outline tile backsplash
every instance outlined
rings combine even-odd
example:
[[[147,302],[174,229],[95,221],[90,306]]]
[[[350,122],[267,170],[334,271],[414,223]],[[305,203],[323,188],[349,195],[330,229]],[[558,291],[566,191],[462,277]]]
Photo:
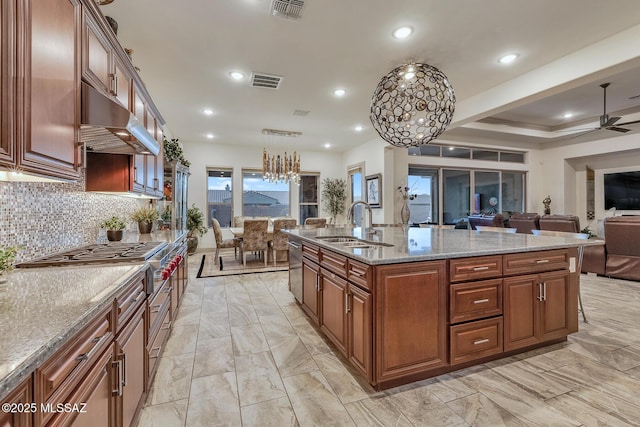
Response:
[[[82,245],[96,243],[99,231],[99,224],[105,219],[113,215],[127,218],[134,209],[149,201],[122,196],[88,192],[84,192],[84,181],[74,183],[26,182],[0,182],[0,245],[18,245],[22,247],[18,253],[17,262],[22,261]],[[133,221],[130,226],[132,232],[138,231]]]

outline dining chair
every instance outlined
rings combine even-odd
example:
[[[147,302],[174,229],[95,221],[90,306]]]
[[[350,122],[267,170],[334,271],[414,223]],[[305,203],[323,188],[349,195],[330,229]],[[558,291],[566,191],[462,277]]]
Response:
[[[288,219],[275,219],[273,222],[273,239],[269,243],[272,251],[273,261],[273,265],[276,265],[276,258],[277,251],[287,251],[287,262],[288,258],[289,239],[287,234],[281,231],[284,229],[291,229],[296,227],[296,220],[292,218]]]
[[[243,261],[243,266],[246,267],[246,260],[247,252],[261,252],[264,259],[265,268],[267,263],[268,237],[267,239],[268,224],[268,220],[244,219],[244,227],[243,236],[241,244],[241,249]]]
[[[233,227],[240,228],[242,228],[244,223],[244,216],[234,216],[233,219]]]
[[[217,265],[219,262],[219,255],[220,249],[225,248],[234,248],[234,255],[237,259],[237,250],[240,246],[241,239],[236,238],[228,239],[223,239],[221,226],[216,218],[212,218],[212,226],[216,243],[215,262]]]
[[[589,240],[589,234],[583,233],[566,232],[562,231],[544,230],[532,230],[532,234],[539,236],[561,237],[578,239],[585,240]],[[584,245],[578,245],[578,259],[576,271],[577,271],[579,275],[582,270],[582,265],[584,249]],[[581,296],[579,279],[578,282],[578,291],[579,307],[579,311],[582,315],[584,322],[588,323],[584,310]]]
[[[476,225],[476,231],[485,232],[495,232],[506,233],[515,234],[517,230],[516,228],[508,228],[502,227],[486,226]]]
[[[310,217],[311,218],[306,218],[304,224],[308,228],[322,228],[326,227],[326,218],[322,218]]]

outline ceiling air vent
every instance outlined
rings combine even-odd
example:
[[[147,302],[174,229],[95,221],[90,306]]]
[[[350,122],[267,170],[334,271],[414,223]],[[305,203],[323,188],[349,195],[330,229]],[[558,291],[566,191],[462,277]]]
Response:
[[[279,17],[293,19],[301,19],[305,1],[301,0],[273,0],[271,7],[271,15]]]
[[[294,116],[306,117],[310,112],[309,110],[303,110],[296,109],[293,113]]]
[[[266,135],[280,136],[293,137],[301,136],[303,132],[272,129],[264,128],[266,129],[262,129],[262,133]]]
[[[278,76],[270,75],[259,73],[252,73],[251,86],[256,87],[274,89],[278,89],[283,77]]]

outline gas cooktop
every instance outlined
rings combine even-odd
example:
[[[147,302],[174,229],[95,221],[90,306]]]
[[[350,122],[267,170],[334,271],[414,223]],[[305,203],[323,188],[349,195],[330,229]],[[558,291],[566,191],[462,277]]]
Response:
[[[38,258],[33,259],[16,265],[16,267],[21,268],[90,264],[96,264],[126,262],[139,262],[147,260],[166,247],[168,243],[162,242],[140,242],[132,243],[111,242],[104,244],[96,244],[83,246]]]

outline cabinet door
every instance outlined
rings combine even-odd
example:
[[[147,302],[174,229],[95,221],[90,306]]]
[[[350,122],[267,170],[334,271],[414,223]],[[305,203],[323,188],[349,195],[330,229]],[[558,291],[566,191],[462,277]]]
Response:
[[[34,402],[31,384],[32,377],[30,375],[26,380],[7,396],[2,401],[2,403],[17,404],[21,404],[27,406]],[[28,427],[33,425],[32,414],[28,412],[16,412],[2,411],[0,414],[0,427]]]
[[[142,306],[117,338],[117,361],[123,365],[122,370],[123,376],[120,380],[122,393],[118,400],[117,411],[117,416],[119,421],[118,425],[126,426],[130,426],[140,405],[145,389],[146,372],[145,365],[146,354],[145,335],[145,307]]]
[[[319,323],[319,318],[320,300],[318,297],[320,286],[319,282],[320,278],[319,267],[312,263],[303,260],[302,273],[303,271],[303,295],[302,308],[317,326]]]
[[[16,65],[17,46],[15,42],[16,24],[16,0],[1,1],[0,8],[0,54],[2,59],[0,70],[0,94],[2,100],[0,114],[0,165],[11,167],[15,165],[16,160],[15,156],[16,120],[15,112],[16,104],[15,87],[17,70]]]
[[[538,275],[526,275],[504,279],[504,298],[503,302],[504,320],[504,349],[507,351],[535,344],[538,342],[538,326],[536,321],[540,294]]]
[[[156,170],[155,164],[156,156],[146,155],[145,158],[145,182],[146,192],[151,195],[155,195],[157,189]],[[146,115],[146,128],[150,135],[155,135],[155,119],[147,108]]]
[[[78,179],[79,171],[80,151],[77,144],[78,139],[80,110],[80,92],[79,88],[80,68],[79,61],[81,22],[81,8],[78,0],[51,0],[47,1],[30,1],[31,18],[30,23],[30,54],[26,60],[25,75],[25,89],[26,99],[23,103],[25,125],[23,138],[19,143],[20,148],[18,166],[25,170],[45,175],[71,179]],[[55,54],[52,54],[51,45],[55,39]]]
[[[145,192],[145,179],[146,157],[145,155],[135,154],[134,158],[133,187],[134,191]],[[140,95],[140,91],[134,85],[133,98],[133,112],[137,119],[144,125],[145,123],[145,105],[144,101]]]
[[[405,264],[388,265],[376,267],[375,293],[376,297],[375,306],[376,371],[375,380],[379,383],[413,375],[420,375],[432,369],[446,366],[448,357],[447,344],[447,301],[446,260]]]
[[[540,304],[540,340],[544,341],[553,339],[563,337],[569,334],[570,320],[570,311],[567,309],[570,298],[569,273],[566,269],[562,271],[544,273],[540,275],[540,282],[543,288],[543,299]]]
[[[130,100],[131,98],[131,78],[125,70],[126,68],[119,58],[114,54],[112,57],[114,66],[113,65],[114,78],[115,80],[113,84],[115,91],[113,94],[122,105],[129,110],[131,110]]]
[[[164,135],[159,123],[156,123],[156,139],[160,146],[160,152],[155,158],[155,175],[157,180],[156,184],[157,188],[156,195],[161,197],[163,195],[164,181],[164,154],[163,143]]]
[[[349,339],[348,350],[348,356],[349,360],[365,377],[370,382],[372,378],[372,301],[371,294],[357,287],[350,284],[348,290],[348,304],[347,308],[348,314],[348,335]]]
[[[88,13],[85,13],[83,17],[83,35],[82,58],[82,77],[95,88],[108,95],[112,95],[112,78],[113,80],[111,57],[111,48],[106,38]]]
[[[326,270],[322,269],[320,281],[321,308],[322,312],[320,319],[321,328],[343,354],[347,356],[347,313],[346,308],[347,300],[347,281]]]

